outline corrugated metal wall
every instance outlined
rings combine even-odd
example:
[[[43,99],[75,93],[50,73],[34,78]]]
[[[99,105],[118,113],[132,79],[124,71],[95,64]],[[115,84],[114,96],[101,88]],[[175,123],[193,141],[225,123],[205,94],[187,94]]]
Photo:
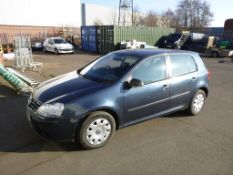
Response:
[[[222,37],[223,36],[224,28],[222,27],[207,27],[203,29],[203,33],[205,33],[207,35],[211,36],[215,36]]]
[[[32,39],[44,39],[47,37],[54,36],[58,36],[60,28],[58,27],[32,26],[24,26],[6,25],[0,25],[0,43],[3,44],[9,44],[13,42],[15,36],[28,36]],[[78,28],[72,28],[73,35],[74,34],[78,34],[80,33],[80,29]]]
[[[232,46],[232,50],[233,48],[233,30],[225,30],[223,36],[223,38],[221,39],[225,40],[230,41]]]
[[[164,28],[142,27],[132,27],[112,26],[83,26],[81,27],[82,35],[82,46],[83,50],[91,52],[105,53],[116,50],[120,42],[126,40],[135,40],[145,42],[149,45],[155,45],[160,38],[168,35],[175,32],[175,29],[171,28]]]
[[[233,30],[233,18],[231,19],[227,19],[225,22],[224,26],[224,30]]]
[[[231,42],[232,50],[233,48],[233,19],[229,19],[225,21],[224,30],[223,36],[223,40],[226,40]]]
[[[171,33],[174,33],[176,29],[170,28],[144,27],[130,27],[114,26],[114,44],[116,44],[124,40],[130,40],[134,39],[140,41],[146,42],[149,45],[155,45],[156,42],[163,36],[165,36]]]

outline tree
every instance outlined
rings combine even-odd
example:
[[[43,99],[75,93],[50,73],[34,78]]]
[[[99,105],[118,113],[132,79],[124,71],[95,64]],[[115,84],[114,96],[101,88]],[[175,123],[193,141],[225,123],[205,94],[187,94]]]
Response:
[[[168,11],[163,12],[161,18],[161,22],[163,25],[163,27],[177,27],[177,21],[175,12],[174,12],[170,9],[166,10]]]
[[[140,10],[138,6],[134,6],[133,9],[133,17],[132,21],[133,19],[132,23],[133,21],[133,26],[135,26],[144,25],[140,22],[143,22],[140,20],[144,17],[142,17],[142,12],[141,14]]]
[[[143,22],[142,23],[146,26],[153,27],[157,27],[158,25],[158,16],[155,11],[150,10],[142,20]]]
[[[95,24],[93,25],[99,26],[103,25],[103,23],[100,19],[96,19],[93,23]]]
[[[118,19],[117,11],[112,11],[111,13],[111,17],[112,23],[113,25],[117,25],[117,21],[118,23],[117,19]]]
[[[177,25],[181,26],[182,27],[193,29],[200,28],[204,28],[202,27],[208,26],[213,19],[213,14],[210,9],[210,5],[207,1],[203,0],[183,0],[179,1],[176,11],[176,15],[175,15],[178,22]]]

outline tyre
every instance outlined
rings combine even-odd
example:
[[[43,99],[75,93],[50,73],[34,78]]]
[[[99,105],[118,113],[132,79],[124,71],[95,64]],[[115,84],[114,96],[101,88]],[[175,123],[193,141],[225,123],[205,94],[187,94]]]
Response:
[[[57,48],[55,48],[54,51],[56,54],[59,54],[59,52]]]
[[[215,58],[217,58],[219,55],[219,53],[215,51],[213,52],[212,52],[211,56]]]
[[[202,110],[205,103],[206,97],[206,93],[202,90],[198,90],[193,97],[189,107],[188,106],[187,112],[192,115],[198,115]]]
[[[45,47],[43,47],[43,52],[46,53],[47,51]]]
[[[83,148],[88,149],[94,149],[99,148],[105,145],[113,136],[115,132],[116,127],[116,123],[114,118],[113,117],[113,116],[106,112],[101,111],[97,111],[90,114],[87,118],[82,124],[78,130],[76,140]]]

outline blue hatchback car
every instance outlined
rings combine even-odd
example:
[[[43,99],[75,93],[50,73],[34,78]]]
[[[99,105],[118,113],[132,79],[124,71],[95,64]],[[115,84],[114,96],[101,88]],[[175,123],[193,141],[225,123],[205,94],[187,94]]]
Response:
[[[42,83],[35,89],[28,101],[27,110],[27,115],[32,127],[40,136],[55,140],[69,140],[77,142],[87,149],[99,148],[107,143],[112,137],[116,129],[128,126],[145,120],[183,110],[185,110],[192,115],[196,115],[200,113],[204,106],[205,100],[209,93],[208,86],[210,75],[198,53],[184,51],[152,49],[137,49],[135,50],[123,50],[110,53],[101,57],[79,70],[65,74]]]

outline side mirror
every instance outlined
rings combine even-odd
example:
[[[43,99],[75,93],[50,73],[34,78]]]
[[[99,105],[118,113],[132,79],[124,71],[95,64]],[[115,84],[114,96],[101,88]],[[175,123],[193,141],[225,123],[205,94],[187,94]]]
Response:
[[[134,79],[130,80],[130,82],[128,84],[130,88],[133,87],[140,87],[144,86],[144,84],[141,80],[137,79]]]

